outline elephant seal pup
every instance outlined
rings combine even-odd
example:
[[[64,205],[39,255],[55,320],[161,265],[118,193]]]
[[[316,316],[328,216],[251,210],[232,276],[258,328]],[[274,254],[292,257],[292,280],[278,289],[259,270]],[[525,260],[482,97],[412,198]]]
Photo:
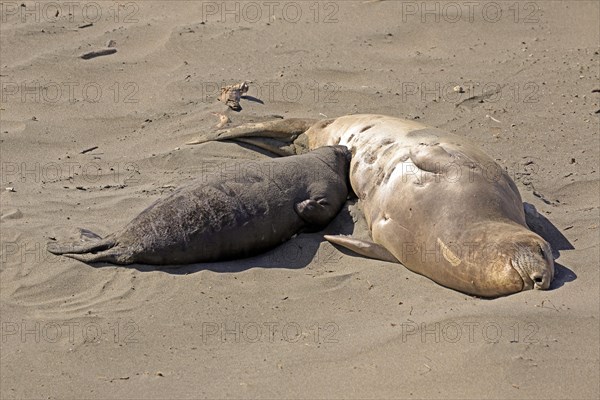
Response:
[[[206,262],[245,257],[258,253],[284,242],[305,228],[311,229],[323,227],[331,221],[347,199],[348,191],[347,179],[351,154],[344,146],[322,147],[307,154],[258,162],[242,161],[236,163],[232,178],[232,169],[228,165],[229,179],[218,173],[198,179],[150,205],[120,231],[88,244],[69,246],[57,246],[49,243],[48,250],[54,254],[67,256],[85,262],[108,262],[116,264],[139,263],[161,265]]]
[[[238,139],[283,154],[299,153],[328,145],[339,144],[347,146],[352,152],[350,175],[351,187],[357,195],[371,233],[373,243],[344,236],[326,236],[327,240],[369,257],[404,264],[408,269],[428,277],[441,285],[470,294],[485,297],[495,297],[534,288],[547,290],[554,276],[554,263],[549,243],[527,228],[521,197],[514,182],[498,164],[465,138],[409,120],[380,115],[352,115],[319,121],[296,119],[249,124],[217,132],[215,137],[209,137],[189,144],[215,140]]]

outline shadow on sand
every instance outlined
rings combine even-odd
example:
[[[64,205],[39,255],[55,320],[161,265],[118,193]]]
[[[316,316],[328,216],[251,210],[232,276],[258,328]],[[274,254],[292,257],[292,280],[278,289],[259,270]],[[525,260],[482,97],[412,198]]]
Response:
[[[564,265],[560,264],[556,261],[560,256],[560,251],[565,250],[573,250],[574,246],[569,241],[559,230],[554,224],[543,215],[537,212],[534,206],[528,203],[524,203],[524,208],[526,212],[526,221],[531,230],[538,234],[548,242],[552,248],[555,261],[555,276],[550,288],[552,290],[563,286],[565,283],[574,281],[577,277],[575,273]]]
[[[353,234],[358,237],[369,235],[366,231],[366,223],[356,206],[355,200],[349,200],[335,218],[324,230],[314,233],[302,233],[277,247],[266,252],[249,258],[209,263],[203,263],[184,265],[156,266],[137,264],[133,264],[127,267],[143,271],[162,271],[166,273],[177,275],[191,274],[199,271],[206,270],[221,273],[234,273],[256,268],[303,269],[313,261],[332,265],[332,269],[343,254],[361,257],[346,249],[330,246],[320,246],[324,242],[323,235],[328,234]],[[528,227],[551,244],[555,260],[559,257],[561,250],[571,250],[575,248],[550,220],[538,213],[534,206],[528,203],[524,203]],[[574,281],[578,276],[567,267],[555,261],[555,276],[550,291],[562,287],[565,283]],[[96,263],[94,267],[114,266],[107,263]]]

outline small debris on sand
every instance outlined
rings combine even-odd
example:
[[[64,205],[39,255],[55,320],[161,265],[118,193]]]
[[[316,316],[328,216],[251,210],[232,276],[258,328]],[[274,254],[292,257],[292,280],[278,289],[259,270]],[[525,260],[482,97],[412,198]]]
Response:
[[[94,150],[98,149],[98,146],[95,146],[88,148],[81,151],[80,154],[85,154]]]
[[[221,92],[220,96],[218,100],[224,103],[233,110],[238,111],[242,109],[239,103],[242,95],[248,91],[249,87],[248,83],[251,83],[251,81],[242,81],[244,82],[234,85],[229,85],[221,88]]]
[[[228,116],[222,113],[213,112],[212,114],[218,117],[219,117],[220,121],[215,127],[220,129],[221,128],[230,122],[230,120]]]
[[[112,48],[107,48],[105,49],[97,50],[86,53],[85,53],[79,57],[82,59],[87,60],[102,56],[110,55],[116,53],[118,49]]]

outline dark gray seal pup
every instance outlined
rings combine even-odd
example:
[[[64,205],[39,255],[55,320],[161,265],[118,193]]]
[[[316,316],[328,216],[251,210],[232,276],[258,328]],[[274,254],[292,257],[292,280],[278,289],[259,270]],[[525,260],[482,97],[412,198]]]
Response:
[[[47,250],[54,254],[63,255],[85,262],[108,262],[122,265],[136,263],[160,265],[197,263],[247,257],[278,245],[303,230],[324,227],[338,213],[348,196],[348,177],[351,154],[345,146],[327,146],[303,155],[259,161],[240,161],[232,168],[200,178],[153,203],[121,230],[102,239],[98,236],[90,243],[67,246],[50,243]]]

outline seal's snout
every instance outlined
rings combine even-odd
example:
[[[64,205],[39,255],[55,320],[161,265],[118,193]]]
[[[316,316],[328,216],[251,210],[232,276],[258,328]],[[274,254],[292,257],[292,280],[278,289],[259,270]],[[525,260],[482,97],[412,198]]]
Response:
[[[528,245],[522,244],[518,245],[511,261],[512,267],[517,271],[523,280],[523,290],[534,289],[538,289],[545,290],[549,288],[554,275],[554,262],[551,255],[551,250],[548,244],[544,243],[532,243]]]
[[[533,283],[534,288],[544,290],[549,288],[551,282],[551,278],[549,274],[536,271],[530,275],[530,277]]]

